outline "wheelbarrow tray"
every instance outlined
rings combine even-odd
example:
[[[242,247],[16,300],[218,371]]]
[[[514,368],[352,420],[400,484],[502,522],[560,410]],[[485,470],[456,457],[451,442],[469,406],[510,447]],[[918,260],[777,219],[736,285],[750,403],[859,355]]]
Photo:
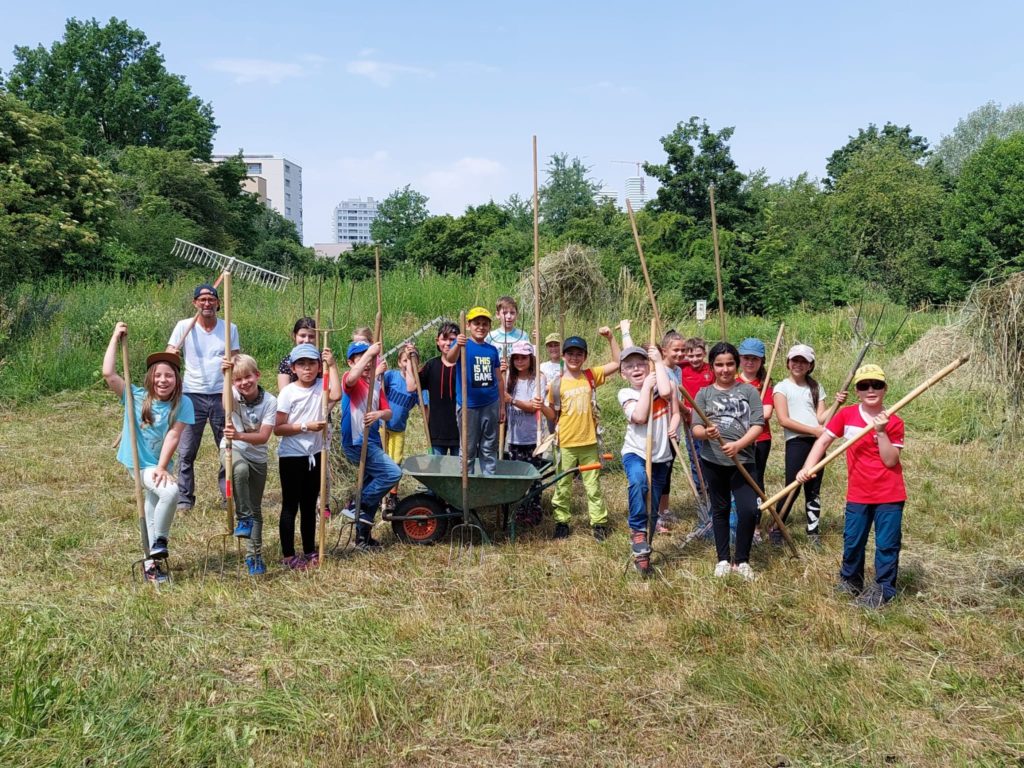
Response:
[[[511,504],[522,500],[541,477],[537,468],[528,462],[512,461],[498,461],[495,474],[481,474],[478,459],[470,468],[468,480],[468,502],[470,509]],[[455,509],[462,510],[462,460],[458,456],[418,455],[405,458],[401,468],[408,473]]]

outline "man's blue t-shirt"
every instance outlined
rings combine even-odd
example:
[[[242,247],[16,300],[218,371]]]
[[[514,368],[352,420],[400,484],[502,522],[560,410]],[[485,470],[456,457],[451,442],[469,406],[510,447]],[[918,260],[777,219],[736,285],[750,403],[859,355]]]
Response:
[[[489,405],[499,400],[498,378],[500,374],[500,359],[498,350],[488,343],[480,344],[467,338],[466,351],[466,358],[468,365],[468,380],[469,392],[467,402],[469,408],[477,408]],[[461,406],[463,401],[461,363],[461,357],[455,371],[457,405]]]
[[[406,422],[411,411],[417,404],[416,392],[409,392],[403,373],[397,370],[386,370],[383,376],[385,392],[392,411],[392,418],[386,424],[388,430],[392,432],[404,432],[406,428]]]
[[[141,424],[143,403],[147,393],[143,387],[132,385],[134,404],[134,414],[138,438],[138,447],[141,470],[158,466],[164,440],[168,432],[173,425],[168,421],[171,410],[171,402],[154,399],[152,405],[152,424],[146,427]],[[117,455],[117,460],[129,469],[134,468],[127,410],[126,408],[123,419],[122,436]],[[193,404],[187,395],[182,395],[174,421],[190,425],[195,421]],[[173,460],[167,466],[167,472],[173,471]],[[122,392],[122,404],[126,397]]]

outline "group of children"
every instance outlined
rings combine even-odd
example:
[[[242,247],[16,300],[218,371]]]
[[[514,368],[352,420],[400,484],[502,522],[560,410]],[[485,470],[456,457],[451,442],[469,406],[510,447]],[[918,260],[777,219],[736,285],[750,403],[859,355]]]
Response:
[[[267,474],[269,436],[277,435],[282,504],[279,526],[283,564],[297,571],[317,564],[316,517],[323,440],[331,440],[329,412],[341,401],[340,442],[344,457],[357,466],[366,447],[362,495],[341,511],[356,525],[356,546],[364,550],[380,547],[370,534],[378,508],[400,482],[406,421],[422,390],[432,453],[459,456],[462,409],[469,429],[465,451],[473,472],[494,474],[499,458],[538,462],[534,454],[547,429],[555,432],[557,471],[566,473],[555,487],[551,505],[556,540],[570,536],[572,469],[601,463],[604,453],[596,389],[620,372],[626,384],[617,395],[627,423],[621,453],[628,484],[628,528],[635,568],[644,576],[652,572],[650,530],[667,531],[676,521],[669,508],[672,466],[684,442],[692,487],[697,490],[699,523],[714,532],[717,576],[755,577],[748,559],[760,517],[758,495],[739,471],[741,465],[762,489],[771,442],[770,419],[776,415],[785,436],[785,479],[804,482],[808,538],[818,541],[821,473],[809,474],[832,440],[870,423],[875,435],[847,452],[850,479],[840,586],[869,604],[880,605],[894,596],[904,492],[899,457],[903,436],[902,422],[884,412],[885,375],[877,366],[864,366],[854,379],[859,402],[826,421],[825,392],[814,378],[815,350],[801,343],[788,350],[786,379],[773,386],[765,369],[765,343],[748,337],[737,347],[723,341],[712,346],[705,360],[705,342],[670,331],[658,345],[634,345],[627,320],[621,323],[623,350],[609,326],[597,330],[610,346],[608,361],[588,367],[589,346],[582,337],[551,334],[544,339],[548,359],[540,364],[528,333],[516,327],[519,307],[507,295],[497,302],[498,329],[489,310],[476,306],[466,313],[467,334],[450,322],[441,323],[436,338],[438,354],[419,367],[412,343],[400,350],[398,371],[388,369],[368,328],[358,329],[346,351],[347,370],[341,374],[330,349],[318,350],[316,322],[304,317],[293,326],[294,347],[278,368],[278,398],[263,389],[255,359],[240,353],[223,367],[233,380],[234,407],[224,432],[233,449],[233,486],[238,522],[234,535],[248,540],[247,563],[251,575],[264,573],[261,502]],[[161,352],[148,360],[145,388],[138,388],[135,417],[148,450],[140,451],[151,545],[147,572],[159,580],[173,509],[173,482],[168,483],[176,436],[191,417],[188,397],[181,394],[180,364]],[[593,537],[602,542],[609,533],[609,517],[597,472],[580,473]],[[124,383],[113,369],[116,345],[127,329],[117,324],[104,360],[104,375],[112,389],[123,397]],[[876,528],[876,585],[864,589],[864,549],[872,521]],[[517,518],[529,526],[541,522],[539,498]],[[295,516],[299,517],[301,553],[294,547]],[[790,512],[791,497],[779,512],[784,521]],[[781,531],[769,527],[771,541],[781,541]],[[132,468],[122,445],[119,461]],[[466,361],[466,392],[462,383],[462,359]],[[735,545],[729,516],[735,510]],[[503,424],[508,438],[499,446]]]

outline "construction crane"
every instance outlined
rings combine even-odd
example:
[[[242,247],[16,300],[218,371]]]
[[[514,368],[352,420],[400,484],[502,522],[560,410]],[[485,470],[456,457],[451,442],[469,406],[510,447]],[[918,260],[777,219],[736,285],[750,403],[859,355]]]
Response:
[[[636,165],[637,176],[640,180],[640,189],[641,195],[645,195],[645,183],[644,181],[645,177],[642,170],[644,161],[628,161],[614,160],[610,162],[622,164],[632,165]]]

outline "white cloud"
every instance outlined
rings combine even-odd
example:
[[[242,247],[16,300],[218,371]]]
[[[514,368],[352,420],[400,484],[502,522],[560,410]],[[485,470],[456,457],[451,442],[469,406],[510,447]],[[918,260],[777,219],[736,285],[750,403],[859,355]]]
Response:
[[[301,77],[309,72],[308,68],[299,63],[250,58],[222,58],[211,61],[207,66],[211,70],[231,75],[237,84],[262,83],[274,85],[290,78]],[[318,64],[321,62],[314,62],[310,56],[303,59],[311,64]]]
[[[426,79],[434,78],[434,72],[425,68],[382,61],[365,57],[362,57],[348,63],[346,69],[349,74],[365,77],[375,84],[382,87],[389,87],[397,77],[409,76]]]
[[[499,162],[488,158],[474,157],[464,157],[447,166],[426,172],[413,183],[413,187],[424,193],[429,199],[428,206],[432,213],[442,213],[461,214],[467,205],[476,205],[484,203],[491,199],[503,199],[508,193],[509,182],[505,167]]]

